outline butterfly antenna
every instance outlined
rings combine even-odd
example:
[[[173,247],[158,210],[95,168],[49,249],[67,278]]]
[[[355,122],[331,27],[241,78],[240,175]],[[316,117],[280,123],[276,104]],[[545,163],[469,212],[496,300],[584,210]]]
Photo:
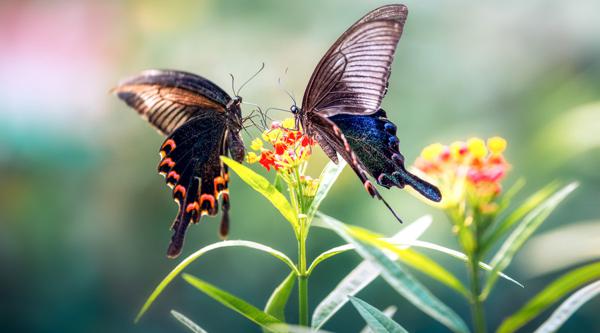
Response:
[[[266,113],[267,112],[271,110],[274,110],[283,112],[288,113],[293,113],[289,110],[288,110],[280,108],[272,107],[268,107],[270,108],[266,109]]]
[[[232,91],[234,95],[238,95],[236,94],[235,85],[235,79],[233,74],[231,73],[229,73],[229,74],[231,78],[231,85]]]
[[[282,77],[278,78],[278,84],[281,89],[290,97],[293,102],[293,106],[297,106],[296,100],[293,93],[292,93],[283,87],[281,78]],[[284,72],[284,75],[286,75],[288,71],[288,68],[286,68]]]
[[[262,72],[262,71],[265,67],[264,61],[261,65],[261,66],[257,72],[256,72],[248,79],[241,85],[237,92],[234,91],[235,95],[238,96],[239,96],[240,91],[252,80]]]
[[[380,194],[379,192],[376,192],[376,195],[378,199],[382,201],[397,220],[401,223],[403,223],[402,219],[400,218],[396,212],[388,203]]]

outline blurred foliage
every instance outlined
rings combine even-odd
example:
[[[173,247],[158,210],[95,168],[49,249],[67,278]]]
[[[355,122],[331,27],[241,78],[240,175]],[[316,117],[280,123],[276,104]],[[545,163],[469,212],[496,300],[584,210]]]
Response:
[[[268,68],[242,92],[246,101],[285,108],[291,103],[276,83],[278,78],[299,97],[314,66],[331,42],[358,17],[385,1],[179,1],[167,3],[156,1],[1,1],[0,6],[0,206],[0,327],[9,332],[157,332],[186,330],[167,313],[176,304],[208,332],[230,331],[259,332],[258,328],[207,297],[202,297],[183,281],[176,281],[137,326],[131,322],[148,293],[175,264],[164,256],[176,207],[156,170],[161,137],[107,91],[119,80],[146,68],[176,68],[198,73],[229,89],[229,72],[243,80],[265,62]],[[580,181],[581,187],[540,229],[551,230],[571,221],[598,221],[600,184],[597,136],[600,94],[600,4],[593,0],[582,0],[577,3],[537,1],[524,2],[407,1],[410,12],[404,35],[400,42],[384,107],[398,128],[401,147],[408,161],[413,161],[421,147],[433,141],[450,142],[460,137],[501,135],[514,144],[508,154],[516,172],[509,177],[525,177],[533,189],[555,179]],[[188,271],[254,304],[265,304],[271,291],[286,277],[285,267],[265,257],[229,249],[208,256]],[[232,239],[243,238],[263,243],[293,254],[295,240],[272,206],[232,176]],[[390,235],[400,227],[380,204],[368,197],[350,170],[344,172],[321,207],[324,212],[349,223]],[[544,287],[566,268],[554,268],[552,274],[528,278],[526,265],[510,267],[508,273],[528,286],[524,291],[501,281],[489,301],[488,316],[495,326]],[[379,308],[392,304],[399,306],[397,318],[408,331],[444,332],[444,326],[424,318],[413,306],[399,301],[386,284],[379,280],[358,296]],[[360,261],[349,253],[326,263],[311,278],[311,309]],[[584,306],[562,327],[566,331],[600,331],[597,298]],[[431,210],[401,190],[384,193],[405,220],[412,220]],[[190,252],[217,240],[217,219],[208,219],[190,229],[186,251]],[[326,329],[345,332],[365,325],[352,308],[345,306]],[[454,247],[450,227],[437,214],[425,238]],[[341,242],[335,235],[316,230],[308,251],[309,257]],[[449,290],[432,284],[430,289],[463,317],[469,312]],[[570,242],[547,244],[559,254],[571,246]],[[295,323],[297,311],[292,306],[285,319]],[[524,328],[538,327],[540,318]]]

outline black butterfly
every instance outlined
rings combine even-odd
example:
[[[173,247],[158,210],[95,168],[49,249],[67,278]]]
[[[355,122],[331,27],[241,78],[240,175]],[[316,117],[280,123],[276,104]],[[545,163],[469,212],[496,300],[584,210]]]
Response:
[[[410,186],[429,199],[435,201],[441,201],[441,193],[437,188],[407,171],[404,166],[404,158],[399,150],[399,141],[396,135],[396,126],[388,120],[380,105],[387,90],[393,56],[398,42],[401,36],[408,11],[404,5],[387,5],[374,10],[362,18],[348,29],[331,47],[320,61],[310,79],[304,95],[301,109],[294,105],[290,108],[299,123],[309,136],[314,137],[330,159],[337,163],[339,154],[347,161],[363,183],[365,188],[370,195],[381,199],[397,218],[399,218],[368,179],[368,174],[375,178],[378,184],[386,188]]]
[[[229,155],[238,162],[242,162],[245,152],[239,133],[242,127],[241,99],[238,95],[232,98],[224,91],[209,80],[194,74],[170,70],[149,70],[120,84],[114,90],[119,97],[135,110],[161,133],[167,137],[160,149],[161,160],[158,167],[159,173],[165,176],[167,185],[173,188],[173,197],[179,206],[179,212],[172,225],[173,234],[167,253],[168,257],[174,258],[180,254],[184,240],[185,232],[190,222],[197,223],[203,215],[215,216],[218,210],[218,200],[221,199],[222,218],[220,232],[223,237],[227,235],[229,227],[229,216],[228,169],[220,160],[220,155]]]

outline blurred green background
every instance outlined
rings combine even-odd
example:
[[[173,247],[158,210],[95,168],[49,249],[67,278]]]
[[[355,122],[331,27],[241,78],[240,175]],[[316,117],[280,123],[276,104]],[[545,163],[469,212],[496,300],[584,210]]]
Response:
[[[259,332],[255,326],[177,278],[138,325],[133,324],[134,315],[159,280],[177,263],[164,257],[176,208],[162,177],[155,173],[161,137],[108,91],[120,79],[148,68],[176,68],[202,74],[230,92],[229,72],[244,80],[265,61],[267,69],[242,92],[246,101],[288,109],[290,100],[277,85],[278,77],[299,99],[315,64],[337,36],[364,13],[386,2],[376,1],[75,1],[1,1],[0,11],[0,330],[4,332],[186,332],[168,313],[168,309],[180,310],[211,332]],[[570,237],[534,238],[507,272],[527,285],[522,290],[502,280],[486,308],[493,328],[565,269],[600,256],[600,174],[600,2],[595,0],[565,1],[432,1],[405,1],[411,11],[395,58],[389,91],[383,105],[396,125],[406,161],[413,161],[423,146],[433,142],[501,135],[509,140],[507,156],[512,166],[507,185],[524,176],[528,182],[522,196],[555,179],[581,181],[581,187],[550,218],[539,233],[568,227]],[[263,254],[239,249],[225,249],[202,258],[188,271],[261,307],[286,273],[284,265]],[[262,242],[294,256],[296,247],[292,232],[275,210],[234,176],[232,182],[232,237]],[[379,202],[369,199],[350,170],[346,170],[321,209],[340,220],[389,234],[401,228]],[[446,332],[444,328],[416,309],[379,280],[359,295],[380,308],[393,304],[400,307],[395,319],[412,332]],[[434,214],[434,224],[424,238],[457,248],[445,217],[401,190],[385,192],[386,197],[408,222],[426,213]],[[310,281],[310,304],[313,308],[360,260],[355,254],[346,254],[320,266]],[[563,332],[600,332],[600,300],[596,299],[581,309],[563,328]],[[189,229],[184,255],[217,240],[218,218],[211,218]],[[356,332],[363,324],[355,311],[347,306],[325,328],[338,332]],[[342,242],[330,232],[314,229],[309,240],[309,256]],[[436,294],[468,319],[466,304],[451,291],[419,275]],[[446,257],[433,256],[464,279],[462,264]],[[312,161],[315,173],[326,161],[321,152]],[[296,309],[292,299],[288,319],[295,323]]]

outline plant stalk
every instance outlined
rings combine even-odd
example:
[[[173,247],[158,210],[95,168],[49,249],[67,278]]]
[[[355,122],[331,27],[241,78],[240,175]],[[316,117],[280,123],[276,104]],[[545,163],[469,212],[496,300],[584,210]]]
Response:
[[[299,313],[299,325],[304,326],[309,326],[308,295],[308,279],[306,263],[306,239],[305,230],[304,219],[301,219],[300,233],[298,236],[298,269],[300,273],[298,276],[298,291]]]
[[[469,269],[470,285],[470,293],[471,291],[470,303],[474,332],[479,333],[486,333],[487,330],[486,327],[483,303],[480,296],[481,290],[478,262],[479,262],[479,255],[473,254],[468,262]]]

